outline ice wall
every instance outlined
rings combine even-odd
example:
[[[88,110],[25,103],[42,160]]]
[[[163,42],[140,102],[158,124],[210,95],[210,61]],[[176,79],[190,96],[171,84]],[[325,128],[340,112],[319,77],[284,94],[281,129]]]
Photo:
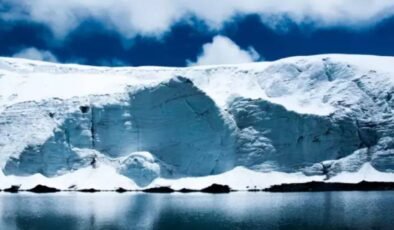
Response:
[[[237,166],[243,166],[259,172],[301,172],[307,175],[326,175],[330,177],[344,171],[357,172],[367,162],[380,172],[394,172],[394,74],[388,66],[394,63],[394,58],[329,55],[327,56],[299,57],[286,59],[271,63],[259,63],[241,66],[220,66],[177,69],[163,68],[123,68],[117,69],[58,65],[7,60],[1,60],[0,97],[0,165],[5,175],[25,176],[39,173],[49,177],[61,175],[80,169],[105,164],[133,180],[140,186],[145,186],[158,177],[173,178],[210,175],[228,171]],[[86,90],[74,89],[73,85],[82,82]],[[42,82],[52,86],[42,92],[39,87]]]
[[[42,104],[28,103],[24,105],[26,109],[33,107],[38,110],[42,117],[35,117],[36,114],[26,114],[21,119],[34,118],[34,122],[45,126],[54,119],[59,125],[51,130],[47,130],[48,139],[36,144],[19,143],[25,146],[21,152],[16,152],[7,160],[3,171],[7,175],[28,175],[36,173],[41,173],[47,176],[53,176],[90,165],[95,157],[94,155],[80,155],[76,149],[94,149],[114,162],[116,158],[127,156],[134,152],[147,151],[153,154],[155,159],[151,162],[157,162],[161,169],[157,176],[169,177],[192,176],[200,176],[220,173],[233,168],[235,159],[234,148],[235,138],[231,127],[224,118],[220,110],[210,98],[192,84],[191,80],[181,77],[176,77],[155,87],[131,91],[116,102],[97,106],[95,100],[105,101],[106,96],[90,98],[90,104],[65,102],[49,109]],[[139,180],[133,171],[124,166],[136,167],[129,161],[123,161],[120,172]],[[20,132],[29,132],[32,136],[38,130],[32,129],[24,129],[19,125],[20,119],[10,119],[10,126],[20,127]],[[70,112],[64,107],[74,107]],[[141,177],[146,176],[142,172]]]

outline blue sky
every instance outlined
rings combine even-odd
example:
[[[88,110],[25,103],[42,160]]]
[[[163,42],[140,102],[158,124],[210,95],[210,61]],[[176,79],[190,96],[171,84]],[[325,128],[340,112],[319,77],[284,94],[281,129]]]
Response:
[[[255,61],[274,60],[289,56],[331,53],[394,55],[394,2],[383,0],[340,0],[324,1],[302,0],[285,0],[281,1],[267,0],[218,0],[214,2],[205,0],[198,1],[176,0],[148,0],[144,1],[126,0],[112,1],[108,0],[64,1],[36,0],[0,0],[0,55],[43,60],[64,63],[75,63],[95,65],[118,66],[132,65],[137,66],[145,65],[180,66],[210,64],[239,63]]]

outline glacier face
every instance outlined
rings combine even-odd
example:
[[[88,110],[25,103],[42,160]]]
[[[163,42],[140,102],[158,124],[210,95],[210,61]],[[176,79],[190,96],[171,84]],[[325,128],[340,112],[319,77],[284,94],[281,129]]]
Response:
[[[140,186],[146,186],[158,178],[173,178],[194,177],[220,174],[240,166],[259,172],[273,172],[302,173],[308,176],[321,175],[331,178],[343,172],[358,172],[367,162],[380,172],[394,173],[394,73],[390,67],[394,62],[394,58],[350,55],[319,55],[308,57],[294,57],[273,62],[257,63],[235,66],[220,66],[185,68],[140,67],[136,68],[109,68],[54,64],[6,58],[0,58],[0,165],[5,176],[27,176],[39,173],[48,177],[55,177],[102,164],[108,165]]]
[[[160,175],[172,177],[179,177],[184,175],[199,176],[214,174],[226,171],[234,167],[234,138],[231,128],[222,116],[220,110],[210,98],[192,84],[191,80],[181,77],[176,77],[154,87],[127,92],[120,96],[117,102],[97,106],[83,103],[79,105],[68,101],[50,106],[46,104],[25,104],[26,108],[32,107],[41,108],[41,117],[35,118],[29,122],[45,125],[50,120],[58,124],[53,130],[47,130],[49,138],[40,143],[26,145],[21,152],[13,153],[7,161],[3,170],[6,175],[17,175],[24,176],[39,172],[46,176],[52,176],[82,167],[89,166],[89,162],[93,161],[93,156],[80,156],[75,149],[93,149],[110,158],[122,157],[134,152],[145,151],[154,153],[156,158],[163,162]],[[18,127],[19,120],[11,120],[8,126]],[[135,174],[124,168],[120,171],[126,175]],[[37,130],[31,129],[23,132],[31,131],[30,135],[34,135]],[[100,100],[107,100],[107,96],[101,96]],[[126,160],[125,164],[134,167],[130,162]],[[25,114],[22,119],[28,119],[29,114]],[[14,141],[19,142],[16,135]],[[95,101],[94,97],[89,101]]]
[[[238,99],[231,103],[230,111],[234,118],[239,129],[238,134],[238,144],[236,152],[240,155],[245,155],[239,158],[239,164],[249,167],[269,167],[265,164],[272,162],[272,170],[291,171],[297,170],[306,165],[330,159],[342,158],[350,154],[362,146],[362,142],[357,134],[358,129],[355,123],[348,117],[338,119],[322,116],[299,114],[295,112],[288,111],[282,106],[270,103],[264,100]]]

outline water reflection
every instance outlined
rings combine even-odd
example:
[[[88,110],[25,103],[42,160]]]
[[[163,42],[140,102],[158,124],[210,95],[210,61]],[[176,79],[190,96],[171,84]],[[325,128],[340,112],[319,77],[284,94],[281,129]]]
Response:
[[[330,192],[326,193],[279,193],[275,194],[267,193],[236,193],[220,195],[200,194],[154,194],[132,193],[121,194],[109,193],[86,194],[80,193],[65,193],[44,195],[28,194],[9,194],[1,193],[0,198],[0,229],[35,229],[39,230],[52,229],[60,230],[67,229],[214,229],[341,229],[391,229],[394,224],[394,192]]]

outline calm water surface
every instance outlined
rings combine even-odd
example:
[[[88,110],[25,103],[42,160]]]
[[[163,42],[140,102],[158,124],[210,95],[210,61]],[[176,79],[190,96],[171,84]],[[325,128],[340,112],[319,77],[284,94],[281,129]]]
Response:
[[[212,229],[216,230],[225,229],[366,229],[394,229],[394,192],[325,192],[323,193],[235,193],[219,195],[203,194],[159,194],[127,193],[123,194],[109,193],[86,194],[80,193],[64,193],[44,195],[26,193],[14,194],[0,193],[0,230],[27,229],[32,230],[95,229]]]

